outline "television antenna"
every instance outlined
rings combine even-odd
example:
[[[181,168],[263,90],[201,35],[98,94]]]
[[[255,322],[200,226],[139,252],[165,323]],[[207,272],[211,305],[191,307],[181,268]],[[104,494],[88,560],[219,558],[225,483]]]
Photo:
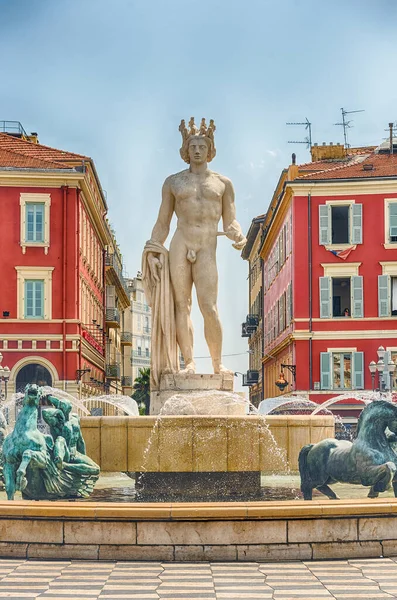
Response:
[[[364,112],[366,111],[363,109],[359,110],[347,111],[343,108],[341,108],[342,118],[342,122],[336,123],[334,125],[343,127],[344,140],[345,148],[349,148],[351,146],[348,142],[347,129],[354,127],[351,125],[352,121],[353,120],[346,120],[345,116],[350,114]]]
[[[304,126],[306,131],[307,130],[308,130],[308,134],[305,138],[304,140],[296,141],[288,141],[288,143],[293,144],[306,144],[306,148],[311,149],[312,145],[312,137],[311,128],[312,124],[306,117],[304,122],[287,122],[286,125],[291,126]]]

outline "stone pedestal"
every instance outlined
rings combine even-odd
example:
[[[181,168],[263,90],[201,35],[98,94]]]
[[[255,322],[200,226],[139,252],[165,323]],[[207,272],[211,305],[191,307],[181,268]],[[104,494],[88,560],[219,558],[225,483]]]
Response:
[[[186,410],[189,410],[188,406],[192,404],[193,410],[191,413],[187,412],[183,412],[179,414],[226,415],[244,415],[247,411],[247,405],[243,397],[238,401],[234,401],[230,395],[230,400],[225,396],[224,400],[219,393],[217,398],[216,392],[228,392],[232,395],[234,386],[234,378],[232,374],[189,374],[177,373],[175,374],[165,374],[161,376],[160,385],[160,390],[151,393],[150,414],[155,415],[159,414],[163,408],[166,401],[177,394],[183,397],[186,402]],[[211,392],[215,393],[212,397]],[[208,395],[204,393],[208,391]]]

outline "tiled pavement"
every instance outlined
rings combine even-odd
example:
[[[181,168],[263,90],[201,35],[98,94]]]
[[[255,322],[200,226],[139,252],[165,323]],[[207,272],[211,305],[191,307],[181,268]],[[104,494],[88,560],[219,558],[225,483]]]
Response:
[[[64,600],[96,599],[169,600],[235,600],[239,599],[250,600],[262,599],[285,600],[363,599],[367,600],[397,598],[397,559],[362,559],[338,561],[271,563],[175,563],[129,562],[46,561],[0,560],[0,598]]]

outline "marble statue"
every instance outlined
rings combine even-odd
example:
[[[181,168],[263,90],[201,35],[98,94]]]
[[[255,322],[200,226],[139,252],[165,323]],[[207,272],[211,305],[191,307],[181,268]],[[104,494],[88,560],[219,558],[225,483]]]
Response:
[[[100,467],[85,455],[85,445],[80,431],[79,417],[71,412],[72,405],[66,400],[58,400],[52,396],[43,396],[42,388],[34,384],[27,384],[22,408],[17,417],[14,429],[5,439],[2,450],[3,454],[2,458],[6,491],[9,500],[14,499],[15,491],[20,490],[24,499],[49,499],[85,497],[90,495],[99,476]],[[39,402],[44,397],[56,408],[43,409],[46,422],[49,423],[51,435],[46,435],[39,431],[37,426]]]
[[[208,169],[208,164],[215,156],[216,152],[214,140],[215,124],[212,119],[208,126],[203,118],[198,129],[192,116],[187,126],[182,119],[179,129],[182,137],[181,157],[190,167],[165,179],[162,191],[162,200],[157,221],[153,229],[151,238],[145,245],[142,262],[143,284],[148,302],[152,308],[152,344],[151,389],[158,389],[160,376],[165,373],[175,373],[179,372],[178,345],[186,365],[183,373],[195,374],[196,369],[193,357],[193,329],[191,320],[192,286],[195,286],[199,307],[204,319],[204,331],[215,374],[230,373],[221,362],[222,342],[222,330],[217,308],[218,276],[216,261],[217,237],[223,234],[232,240],[234,249],[242,250],[246,241],[236,217],[233,184],[228,178]],[[168,251],[164,246],[169,233],[171,220],[175,212],[177,219],[177,227]],[[224,231],[218,232],[218,223],[222,217]]]
[[[365,407],[359,418],[356,439],[352,442],[344,440],[327,439],[317,443],[304,446],[299,455],[299,468],[301,479],[301,489],[305,500],[311,500],[314,487],[332,500],[339,498],[328,485],[337,482],[341,482],[361,485],[370,487],[368,498],[375,498],[382,492],[393,486],[394,494],[397,498],[397,455],[392,448],[397,439],[397,407],[391,403],[380,399],[371,403]]]

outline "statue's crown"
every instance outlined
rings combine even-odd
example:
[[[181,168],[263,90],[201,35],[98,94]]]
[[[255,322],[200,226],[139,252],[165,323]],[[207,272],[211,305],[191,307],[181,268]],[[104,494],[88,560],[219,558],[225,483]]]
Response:
[[[181,156],[185,162],[189,163],[190,161],[188,151],[188,143],[191,137],[196,136],[204,136],[208,142],[209,149],[208,152],[208,163],[215,157],[216,153],[214,138],[214,134],[216,127],[213,119],[209,120],[209,125],[207,126],[205,118],[201,119],[200,127],[197,127],[195,123],[194,117],[191,117],[187,127],[184,119],[182,119],[179,128],[182,138],[182,146],[180,150]]]

